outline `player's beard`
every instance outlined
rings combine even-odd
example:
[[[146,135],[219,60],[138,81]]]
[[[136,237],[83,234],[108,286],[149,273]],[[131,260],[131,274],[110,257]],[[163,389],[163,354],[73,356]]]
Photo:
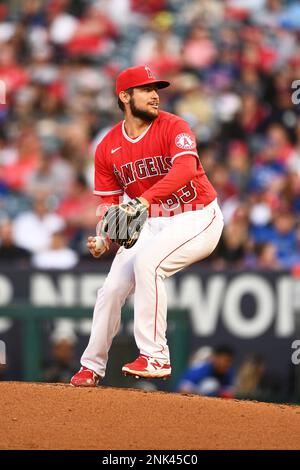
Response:
[[[131,112],[133,116],[138,118],[146,122],[150,123],[154,121],[158,116],[158,114],[152,113],[148,111],[137,108],[135,102],[134,97],[132,96],[129,103]]]

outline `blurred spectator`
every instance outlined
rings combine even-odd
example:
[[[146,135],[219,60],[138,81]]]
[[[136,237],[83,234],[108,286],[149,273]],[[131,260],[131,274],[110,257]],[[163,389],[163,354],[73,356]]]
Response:
[[[82,55],[89,56],[106,55],[112,52],[114,45],[112,39],[116,36],[117,32],[116,27],[108,17],[97,7],[97,3],[91,3],[77,25],[73,23],[70,33],[70,38],[66,45],[66,52],[71,55]]]
[[[241,267],[247,252],[248,236],[249,227],[248,226],[248,207],[241,205],[237,207],[232,216],[231,220],[225,225],[220,242],[214,254],[219,260],[219,267],[221,267],[223,262],[223,267],[229,266],[230,267]]]
[[[5,81],[6,87],[6,99],[11,102],[14,93],[28,83],[28,75],[26,71],[22,66],[18,64],[16,55],[16,51],[12,43],[8,41],[12,38],[8,37],[6,41],[0,42],[0,75],[1,79]],[[13,33],[13,30],[10,31]]]
[[[185,65],[186,66],[197,69],[203,69],[211,65],[217,56],[217,51],[216,47],[214,43],[211,39],[208,30],[202,26],[199,22],[192,26],[192,27],[188,37],[183,47],[183,51],[182,58]]]
[[[263,126],[267,117],[268,113],[266,108],[261,104],[258,97],[255,92],[251,91],[246,91],[241,94],[241,107],[238,113],[236,123],[235,121],[236,128],[237,126],[236,132],[239,138],[243,138],[246,139],[248,134],[260,134],[263,130]]]
[[[283,9],[283,0],[266,0],[262,6],[262,8],[253,12],[252,17],[253,22],[261,26],[265,27],[276,28],[279,24],[281,16]]]
[[[125,28],[131,25],[141,22],[143,18],[139,14],[135,14],[131,9],[131,0],[97,0],[97,5],[100,10],[106,13],[113,22]],[[75,5],[78,2],[75,0],[72,1]],[[87,1],[83,0],[85,4]]]
[[[51,238],[54,233],[64,228],[65,224],[64,220],[58,215],[52,212],[50,206],[50,199],[42,194],[37,194],[33,201],[33,210],[19,215],[15,220],[13,229],[15,241],[19,246],[28,250],[33,253],[45,250],[49,248],[51,243]]]
[[[176,84],[178,90],[181,96],[176,102],[174,106],[175,112],[183,117],[194,128],[196,135],[200,137],[202,142],[210,140],[213,132],[214,124],[213,126],[214,110],[213,102],[212,100],[195,74],[188,73],[182,74],[177,77]]]
[[[141,65],[146,63],[156,72],[158,76],[163,76],[171,70],[178,70],[180,67],[179,63],[180,59],[181,41],[179,37],[172,33],[173,16],[167,12],[160,12],[149,20],[148,32],[140,37],[135,48],[133,62],[137,65]]]
[[[64,198],[69,192],[74,179],[74,170],[71,165],[68,164],[52,153],[44,152],[44,153],[38,164],[37,168],[27,180],[26,189],[27,194],[34,196],[34,194],[42,192],[50,196],[56,195],[60,198]]]
[[[164,9],[166,5],[166,0],[150,0],[146,2],[142,0],[130,0],[131,7],[132,11],[137,12],[144,14],[151,14],[155,13]]]
[[[233,396],[233,391],[234,375],[233,364],[234,354],[232,349],[227,346],[219,346],[213,350],[212,354],[205,360],[188,368],[180,380],[177,387],[177,392],[188,393],[192,393],[209,396],[228,397]]]
[[[68,227],[90,228],[94,228],[97,222],[96,213],[97,203],[99,203],[96,197],[92,195],[90,188],[88,188],[85,178],[79,175],[73,183],[68,193],[59,206],[57,211],[60,216],[63,217],[66,222]]]
[[[71,40],[75,33],[76,29],[78,25],[78,19],[73,15],[66,11],[66,6],[67,2],[51,1],[48,4],[47,13],[50,26],[49,32],[51,41],[55,44],[60,45],[66,44]]]
[[[13,263],[16,261],[21,262],[25,265],[29,263],[31,255],[30,251],[20,247],[15,244],[13,234],[13,225],[11,220],[7,220],[3,219],[5,220],[0,221],[0,263],[4,262],[8,264]]]
[[[279,379],[266,373],[266,367],[264,359],[259,355],[253,354],[244,361],[240,367],[237,373],[235,387],[235,397],[242,399],[249,399],[265,401],[269,401],[271,400],[276,401],[282,392]]]
[[[291,144],[289,136],[287,131],[282,125],[278,124],[272,124],[267,130],[267,142],[268,146],[274,148],[276,152],[277,157],[277,161],[282,162],[280,163],[286,164],[290,158],[294,149],[293,145]]]
[[[72,376],[76,367],[76,364],[74,360],[74,354],[75,338],[70,336],[62,337],[58,336],[53,338],[53,344],[49,364],[45,366],[43,374],[43,380],[49,383],[69,383]]]
[[[275,216],[273,224],[273,228],[270,233],[270,237],[269,240],[276,246],[277,252],[277,256],[280,263],[283,268],[291,268],[294,264],[299,263],[300,258],[300,254],[297,236],[297,230],[296,232],[295,221],[292,212],[288,211],[284,212],[279,211]]]
[[[271,142],[269,143],[266,142],[261,152],[258,156],[253,166],[251,171],[251,175],[249,181],[249,190],[254,191],[266,190],[270,186],[276,184],[277,186],[275,192],[280,191],[281,187],[284,183],[286,172],[285,164],[281,161],[277,152],[277,148],[274,147]]]
[[[99,219],[97,215],[97,208],[100,198],[96,198],[88,187],[85,178],[79,175],[73,183],[67,195],[59,205],[57,212],[66,222],[67,232],[68,237],[74,246],[80,251],[86,251],[85,243],[87,235],[89,235],[94,232]]]
[[[282,204],[286,207],[291,209],[296,217],[300,212],[300,176],[297,172],[289,171],[287,174],[282,188],[281,195]]]
[[[280,18],[280,21],[281,25],[289,29],[294,30],[299,30],[300,26],[300,6],[299,1],[295,0],[287,4]]]
[[[67,241],[64,232],[56,232],[52,235],[51,244],[48,250],[38,252],[33,255],[32,262],[33,267],[44,270],[65,270],[72,269],[76,265],[78,261],[78,257],[77,253],[70,249],[67,245]]]
[[[244,195],[246,190],[248,181],[249,165],[249,155],[247,147],[243,142],[237,141],[233,141],[229,147],[228,152],[228,157],[227,162],[230,182],[237,188],[240,194]]]
[[[277,258],[277,253],[276,246],[271,243],[266,242],[257,244],[255,248],[256,258],[255,267],[262,270],[277,270],[281,267],[279,262]]]
[[[259,356],[254,356],[247,359],[242,365],[239,370],[237,374],[236,383],[236,396],[247,397],[255,397],[260,392],[259,388],[265,371],[265,366],[263,358]]]
[[[224,2],[217,0],[200,0],[202,1],[189,2],[183,5],[182,12],[182,18],[185,23],[189,25],[195,21],[201,21],[202,23],[212,27],[222,24],[222,20],[224,20]]]
[[[290,210],[283,207],[281,208],[273,214],[273,220],[271,225],[264,227],[264,230],[257,231],[252,232],[256,243],[260,243],[267,242],[273,244],[276,250],[276,256],[279,266],[284,269],[290,269],[296,264],[298,264],[300,259],[300,253],[298,236],[296,228],[294,216]]]
[[[209,346],[202,346],[192,354],[189,360],[189,367],[191,367],[195,366],[200,363],[204,362],[210,359],[212,355],[214,349]]]
[[[230,177],[228,172],[226,166],[222,164],[218,164],[214,166],[213,171],[211,176],[212,182],[218,194],[218,198],[222,205],[228,199],[238,194],[238,188],[235,186],[233,181],[230,181]]]
[[[40,142],[36,134],[33,129],[32,125],[26,123],[20,130],[17,136],[16,146],[4,145],[2,152],[2,161],[0,161],[0,179],[12,190],[25,191],[28,179],[32,176],[38,167],[41,154]]]

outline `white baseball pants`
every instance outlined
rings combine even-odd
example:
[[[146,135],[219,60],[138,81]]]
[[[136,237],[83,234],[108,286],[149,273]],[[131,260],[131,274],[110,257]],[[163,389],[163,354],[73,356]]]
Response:
[[[99,289],[94,311],[91,335],[88,345],[81,359],[81,364],[103,377],[105,373],[109,350],[113,339],[119,329],[121,317],[121,309],[129,295],[134,292],[134,333],[136,344],[142,354],[169,361],[169,351],[166,338],[167,320],[167,298],[164,283],[164,279],[171,276],[185,267],[210,255],[217,245],[221,235],[224,223],[222,213],[216,200],[204,208],[196,211],[191,211],[170,217],[149,218],[146,223],[136,244],[131,248],[127,250],[121,247],[116,255],[103,287]]]

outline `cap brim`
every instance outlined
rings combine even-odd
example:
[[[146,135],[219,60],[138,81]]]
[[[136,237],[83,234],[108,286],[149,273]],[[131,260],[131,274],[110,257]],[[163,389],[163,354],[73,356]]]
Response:
[[[170,82],[166,81],[160,81],[155,83],[159,84],[158,85],[158,88],[161,89],[165,88],[170,86]]]
[[[170,82],[162,80],[150,80],[145,83],[140,84],[135,86],[136,87],[140,87],[145,86],[151,84],[156,84],[159,89],[162,89],[170,86]]]

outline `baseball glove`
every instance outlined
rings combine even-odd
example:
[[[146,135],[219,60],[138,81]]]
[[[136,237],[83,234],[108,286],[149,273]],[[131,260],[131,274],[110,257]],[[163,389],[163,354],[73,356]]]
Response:
[[[112,241],[116,242],[127,249],[132,247],[137,241],[148,216],[148,211],[146,206],[137,198],[127,203],[112,206],[108,209],[103,218],[101,228],[101,232],[102,236],[107,237]]]

